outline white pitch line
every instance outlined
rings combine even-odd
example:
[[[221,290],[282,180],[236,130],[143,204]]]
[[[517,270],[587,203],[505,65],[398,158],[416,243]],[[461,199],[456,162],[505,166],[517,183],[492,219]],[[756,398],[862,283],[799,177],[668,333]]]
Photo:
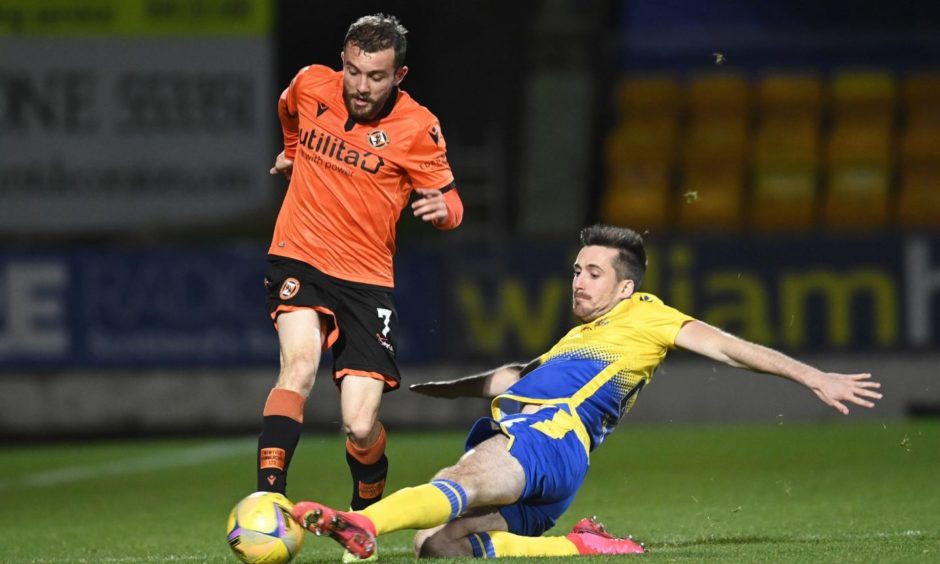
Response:
[[[30,564],[51,564],[60,563],[79,564],[118,563],[157,562],[197,561],[204,562],[211,558],[208,554],[192,555],[146,556],[105,557],[83,558],[66,557],[62,558],[45,558],[31,559],[24,561]]]
[[[104,476],[127,475],[165,469],[198,465],[206,461],[215,460],[249,452],[256,438],[240,438],[239,439],[217,442],[135,458],[111,461],[93,465],[71,466],[29,475],[19,479],[10,479],[0,482],[0,490],[28,487],[44,487],[71,483]]]

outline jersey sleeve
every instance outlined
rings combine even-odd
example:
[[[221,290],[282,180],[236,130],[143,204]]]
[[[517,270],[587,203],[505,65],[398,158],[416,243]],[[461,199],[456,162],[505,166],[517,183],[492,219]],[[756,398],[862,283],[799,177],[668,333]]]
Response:
[[[675,348],[675,339],[680,329],[688,322],[695,319],[683,313],[676,309],[666,305],[657,298],[650,296],[649,307],[643,309],[645,313],[643,322],[645,330],[653,340],[663,346],[670,348]]]
[[[304,67],[298,73],[287,88],[282,93],[278,102],[278,115],[282,130],[285,157],[291,160],[295,158],[298,139],[299,118],[298,114],[296,90],[299,86],[302,76],[309,67]]]
[[[454,177],[449,163],[447,159],[446,143],[437,120],[433,119],[424,129],[418,132],[415,140],[407,156],[405,167],[415,188],[441,189],[454,182]]]

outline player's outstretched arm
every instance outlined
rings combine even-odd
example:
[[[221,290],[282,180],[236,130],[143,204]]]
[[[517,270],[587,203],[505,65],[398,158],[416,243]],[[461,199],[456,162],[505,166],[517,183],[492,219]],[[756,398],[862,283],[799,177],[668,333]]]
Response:
[[[880,383],[870,380],[871,375],[867,373],[853,374],[826,373],[772,349],[743,340],[700,321],[687,322],[680,330],[675,341],[677,346],[733,366],[788,378],[805,386],[814,392],[821,401],[844,414],[850,413],[846,402],[869,408],[875,406],[873,401],[881,398],[882,394],[877,391],[880,387]]]
[[[410,385],[409,390],[433,397],[451,399],[459,397],[472,397],[493,398],[505,391],[520,378],[524,364],[508,364],[492,370],[453,380],[428,382]]]

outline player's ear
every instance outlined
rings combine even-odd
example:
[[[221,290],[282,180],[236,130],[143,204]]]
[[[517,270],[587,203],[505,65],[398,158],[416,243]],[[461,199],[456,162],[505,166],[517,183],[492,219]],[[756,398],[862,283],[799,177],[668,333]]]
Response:
[[[399,85],[404,78],[408,71],[408,66],[401,66],[395,73],[394,85]]]
[[[635,282],[631,279],[626,279],[620,282],[620,290],[617,296],[621,299],[626,299],[630,297],[635,291]]]

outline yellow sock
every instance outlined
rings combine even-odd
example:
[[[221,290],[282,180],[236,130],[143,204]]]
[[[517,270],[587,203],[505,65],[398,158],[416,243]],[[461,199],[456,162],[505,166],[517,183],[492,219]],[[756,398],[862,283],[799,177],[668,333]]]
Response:
[[[403,529],[427,529],[445,523],[456,518],[467,509],[466,495],[457,483],[447,480],[436,480],[431,483],[399,490],[360,512],[372,521],[379,535]]]
[[[481,558],[490,558],[514,556],[530,556],[534,557],[549,556],[562,556],[579,555],[579,551],[573,542],[564,537],[528,537],[500,531],[474,534],[469,535],[474,557]]]

